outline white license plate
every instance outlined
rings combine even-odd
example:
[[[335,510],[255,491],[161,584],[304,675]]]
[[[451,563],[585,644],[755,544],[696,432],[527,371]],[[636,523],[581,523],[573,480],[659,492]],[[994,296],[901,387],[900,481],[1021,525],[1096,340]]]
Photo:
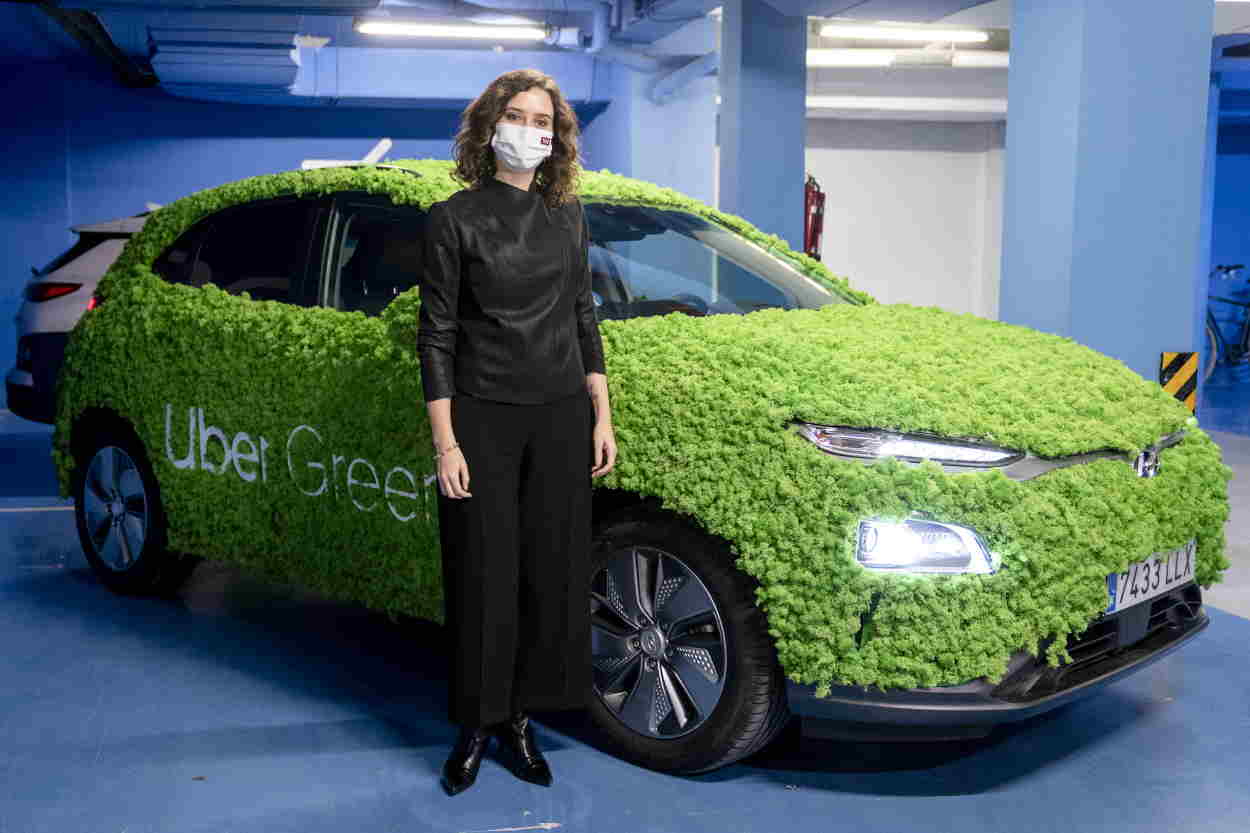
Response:
[[[1122,572],[1110,574],[1107,578],[1109,601],[1107,612],[1117,612],[1154,598],[1182,585],[1193,581],[1196,557],[1196,540],[1192,539],[1185,545],[1174,550],[1153,555],[1143,561],[1132,563]]]

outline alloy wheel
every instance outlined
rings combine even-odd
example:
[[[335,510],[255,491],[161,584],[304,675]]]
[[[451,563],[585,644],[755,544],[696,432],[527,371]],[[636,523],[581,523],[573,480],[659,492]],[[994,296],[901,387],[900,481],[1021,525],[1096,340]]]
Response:
[[[720,612],[710,592],[694,571],[675,555],[653,547],[633,546],[610,554],[604,567],[591,578],[591,645],[595,693],[622,724],[644,736],[656,739],[673,739],[694,731],[712,714],[724,691],[728,650]]]
[[[98,558],[111,569],[119,572],[130,569],[141,555],[148,532],[149,506],[143,480],[134,461],[126,451],[115,446],[102,446],[89,462],[83,485],[83,510],[90,542]]]

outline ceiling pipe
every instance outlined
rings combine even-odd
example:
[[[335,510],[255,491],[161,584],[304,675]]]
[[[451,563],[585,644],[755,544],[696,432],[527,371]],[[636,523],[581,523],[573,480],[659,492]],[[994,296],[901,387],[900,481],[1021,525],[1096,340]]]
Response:
[[[652,73],[660,71],[664,65],[660,60],[644,53],[616,45],[610,41],[610,24],[615,4],[599,0],[568,0],[568,9],[592,12],[591,30],[589,44],[582,45],[582,37],[564,37],[563,30],[547,43],[561,48],[572,49],[600,58],[618,63],[639,72]],[[464,0],[382,0],[378,8],[417,7],[452,17],[465,18],[502,9],[524,16],[528,15],[540,19],[551,9],[533,9],[534,0],[490,0],[480,3],[471,3]],[[563,27],[573,34],[575,27]]]
[[[528,19],[534,23],[540,22],[547,11],[539,11],[529,15],[519,14],[511,10],[498,10],[484,5],[456,0],[381,0],[373,13],[390,14],[394,9],[401,18],[409,9],[441,17],[460,19],[483,24],[502,24],[517,25],[522,20]]]
[[[541,5],[541,0],[483,0],[483,2],[469,2],[469,0],[382,0],[376,8],[380,10],[391,8],[416,8],[444,14],[450,17],[465,18],[479,13],[504,11],[511,15],[526,16],[541,20],[554,14],[562,14],[566,12],[593,12],[599,4],[599,0],[560,0],[557,8]]]
[[[378,10],[396,7],[409,8],[415,8],[426,11],[449,14],[453,16],[460,16],[464,4],[456,0],[381,0],[377,7]]]
[[[1216,36],[1213,40],[1212,57],[1212,72],[1236,74],[1245,72],[1250,69],[1250,34],[1242,33],[1235,33]]]
[[[607,43],[609,18],[612,10],[612,4],[605,2],[596,3],[592,20],[592,34],[590,43],[585,50],[588,54],[598,54]]]
[[[667,104],[681,89],[693,81],[711,74],[717,73],[719,69],[720,54],[717,50],[695,58],[671,73],[657,80],[650,91],[649,96],[654,103],[661,105]]]
[[[118,47],[96,14],[92,11],[62,8],[54,3],[41,1],[33,3],[91,54],[111,68],[117,79],[123,86],[137,88],[151,87],[158,83],[158,79],[151,69],[140,64]]]
[[[594,57],[619,63],[638,72],[653,73],[660,71],[664,64],[658,59],[644,53],[616,45],[610,41],[610,25],[616,3],[598,2],[593,9],[590,40],[587,45],[576,47],[581,51]]]
[[[654,73],[660,71],[663,67],[662,62],[651,56],[625,48],[610,42],[606,44],[593,56],[619,63],[636,71],[647,73]]]
[[[367,13],[376,7],[377,0],[291,0],[284,2],[273,0],[61,0],[56,4],[62,8],[96,10],[124,9],[128,11],[149,10],[153,13],[176,11],[200,12],[209,11],[245,14],[284,15],[350,15]]]

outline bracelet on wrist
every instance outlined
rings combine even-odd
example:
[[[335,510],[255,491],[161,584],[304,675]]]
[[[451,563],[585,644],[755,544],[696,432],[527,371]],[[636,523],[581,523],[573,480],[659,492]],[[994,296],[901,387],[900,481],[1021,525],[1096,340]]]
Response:
[[[438,459],[449,451],[459,447],[459,442],[454,442],[445,449],[439,450],[436,445],[433,459],[437,460]]]

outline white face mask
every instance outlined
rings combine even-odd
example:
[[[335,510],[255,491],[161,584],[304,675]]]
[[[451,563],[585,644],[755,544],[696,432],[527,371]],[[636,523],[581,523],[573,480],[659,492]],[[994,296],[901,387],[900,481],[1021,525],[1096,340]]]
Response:
[[[515,171],[528,171],[534,169],[547,157],[552,153],[553,131],[502,122],[497,124],[491,145],[495,152],[497,161],[506,168]]]

